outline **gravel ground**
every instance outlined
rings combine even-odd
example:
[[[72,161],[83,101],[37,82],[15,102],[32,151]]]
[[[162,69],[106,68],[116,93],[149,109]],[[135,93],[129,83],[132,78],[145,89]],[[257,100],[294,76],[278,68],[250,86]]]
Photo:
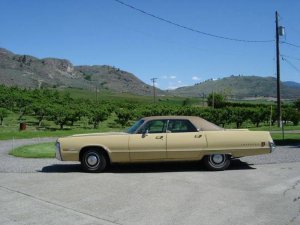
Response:
[[[80,171],[79,163],[75,162],[62,162],[55,159],[32,159],[18,158],[7,154],[13,148],[25,145],[48,142],[55,142],[56,138],[35,138],[33,139],[21,139],[0,141],[0,172],[32,173],[35,172],[76,172]],[[249,165],[275,164],[280,163],[300,162],[300,142],[298,145],[288,146],[278,146],[273,154],[262,155],[247,157],[243,157],[238,162],[232,163],[236,170],[239,167],[245,167],[245,163]],[[141,171],[154,170],[158,169],[156,165],[137,165],[133,167],[129,165],[120,165],[111,169],[113,170],[137,170]],[[170,164],[159,165],[159,169],[164,170],[178,170],[178,165]],[[180,168],[184,170],[197,170],[197,164],[181,164]]]

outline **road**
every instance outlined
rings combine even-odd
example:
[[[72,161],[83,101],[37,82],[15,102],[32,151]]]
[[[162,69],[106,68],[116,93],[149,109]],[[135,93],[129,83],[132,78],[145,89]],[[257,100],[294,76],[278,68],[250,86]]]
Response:
[[[78,163],[65,163],[50,159],[22,159],[6,155],[12,145],[11,141],[0,141],[0,224],[87,224],[156,225],[190,225],[198,224],[209,225],[233,225],[246,224],[255,225],[259,224],[268,225],[300,225],[300,146],[292,146],[278,147],[274,153],[262,156],[248,157],[235,160],[229,170],[220,172],[207,172],[197,163],[173,163],[120,165],[112,166],[106,173],[94,174],[82,173]],[[54,139],[41,139],[37,140],[14,140],[14,146],[47,141],[54,141]]]

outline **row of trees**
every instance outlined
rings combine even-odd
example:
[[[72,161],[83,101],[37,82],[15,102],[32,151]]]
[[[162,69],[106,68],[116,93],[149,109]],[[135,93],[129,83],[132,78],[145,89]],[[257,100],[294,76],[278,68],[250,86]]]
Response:
[[[117,123],[124,127],[128,125],[130,121],[146,116],[163,115],[182,115],[199,116],[223,127],[233,123],[239,128],[248,120],[258,127],[262,123],[276,123],[276,108],[268,105],[237,104],[228,103],[218,93],[208,97],[208,105],[214,104],[215,108],[209,107],[202,107],[186,105],[182,106],[172,106],[161,103],[154,106],[149,104],[116,102],[115,101],[105,102],[98,102],[87,99],[74,99],[68,93],[62,94],[57,91],[44,89],[40,90],[28,90],[15,87],[10,87],[0,86],[0,122],[2,126],[4,118],[8,116],[10,112],[18,114],[18,122],[23,121],[25,115],[35,116],[38,127],[42,126],[44,120],[54,121],[62,130],[66,124],[71,126],[75,123],[79,121],[84,117],[94,128],[98,127],[100,123],[108,119],[111,114],[115,114]],[[300,116],[300,99],[293,105],[288,105],[283,107],[283,113],[282,117],[285,122],[291,121],[295,125],[299,124]]]

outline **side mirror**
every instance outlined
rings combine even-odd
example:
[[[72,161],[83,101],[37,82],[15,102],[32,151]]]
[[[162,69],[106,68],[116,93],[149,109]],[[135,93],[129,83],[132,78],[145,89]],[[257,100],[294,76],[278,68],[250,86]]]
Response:
[[[148,129],[144,131],[143,130],[142,136],[143,138],[147,136],[148,136],[149,130]]]

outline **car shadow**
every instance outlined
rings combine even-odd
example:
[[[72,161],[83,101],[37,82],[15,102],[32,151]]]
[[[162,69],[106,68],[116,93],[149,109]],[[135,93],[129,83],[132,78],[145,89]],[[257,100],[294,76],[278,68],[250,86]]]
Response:
[[[196,171],[211,172],[204,167],[203,163],[195,162],[162,162],[158,163],[142,163],[120,164],[115,164],[110,166],[104,173],[152,173],[173,172],[191,172]],[[54,164],[49,166],[43,167],[42,170],[36,172],[49,173],[60,173],[81,172],[85,172],[81,168],[80,164]],[[252,167],[254,164],[249,164],[238,159],[231,160],[231,164],[227,170],[242,170],[257,169]]]

